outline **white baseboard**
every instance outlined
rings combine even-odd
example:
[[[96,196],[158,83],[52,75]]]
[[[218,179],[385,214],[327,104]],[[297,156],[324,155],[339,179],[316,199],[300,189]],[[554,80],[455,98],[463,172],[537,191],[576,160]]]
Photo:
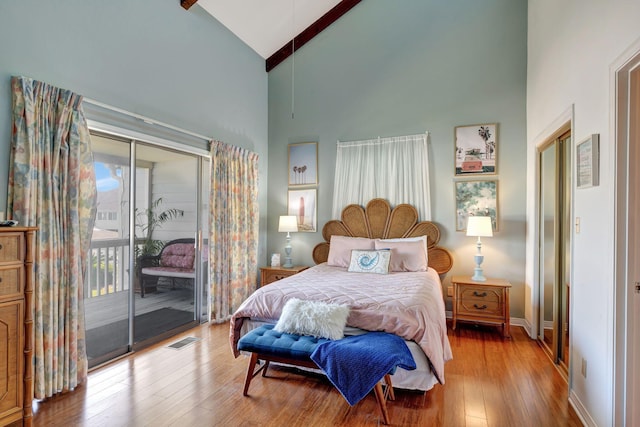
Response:
[[[576,413],[585,427],[597,427],[596,423],[591,416],[575,393],[572,391],[570,391],[569,396],[569,402],[576,412]]]

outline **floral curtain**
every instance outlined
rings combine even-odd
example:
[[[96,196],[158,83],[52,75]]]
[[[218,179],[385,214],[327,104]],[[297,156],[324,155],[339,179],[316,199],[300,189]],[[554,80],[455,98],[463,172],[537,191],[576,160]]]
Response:
[[[258,155],[247,150],[214,141],[211,145],[211,181],[209,227],[210,231],[210,245],[211,309],[211,320],[218,323],[228,320],[241,303],[255,290],[257,279],[257,255],[259,222],[258,199]]]
[[[365,205],[372,198],[383,198],[393,205],[404,203],[415,205],[421,220],[431,220],[429,181],[428,133],[420,134],[344,142],[338,141],[334,186],[332,218],[340,218],[341,210],[349,204]]]
[[[12,82],[12,131],[8,194],[8,211],[12,218],[27,226],[37,226],[34,282],[34,394],[37,399],[42,399],[63,391],[72,390],[86,378],[87,368],[84,328],[83,291],[86,261],[96,210],[96,184],[88,129],[81,105],[82,97],[69,91],[24,77],[13,77]]]

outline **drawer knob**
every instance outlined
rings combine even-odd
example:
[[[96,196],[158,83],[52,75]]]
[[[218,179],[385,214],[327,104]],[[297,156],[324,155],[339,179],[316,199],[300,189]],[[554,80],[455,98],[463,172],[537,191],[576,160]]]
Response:
[[[479,297],[486,297],[487,295],[487,293],[485,292],[479,293],[481,292],[475,291],[473,293],[474,296]]]
[[[1,243],[0,245],[0,250],[4,249],[3,248],[3,246]]]
[[[485,305],[479,306],[478,304],[474,304],[474,308],[481,310],[488,308],[487,307],[487,305]]]

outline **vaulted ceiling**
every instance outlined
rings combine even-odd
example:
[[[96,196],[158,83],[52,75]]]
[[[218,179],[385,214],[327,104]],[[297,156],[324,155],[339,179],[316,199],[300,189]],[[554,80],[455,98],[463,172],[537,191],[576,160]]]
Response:
[[[362,0],[181,0],[182,6],[187,9],[196,4],[210,14],[265,59],[266,70],[269,71],[289,56],[293,51],[298,49],[356,5]]]

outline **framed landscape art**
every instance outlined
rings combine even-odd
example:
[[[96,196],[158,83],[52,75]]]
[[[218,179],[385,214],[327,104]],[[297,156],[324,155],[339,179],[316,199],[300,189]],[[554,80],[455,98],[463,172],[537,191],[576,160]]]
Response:
[[[306,142],[300,143],[289,144],[288,149],[288,182],[289,186],[315,185],[318,183],[317,176],[317,142]]]
[[[487,216],[491,217],[493,231],[498,231],[497,210],[497,181],[487,181],[459,181],[455,182],[456,213],[456,231],[465,231],[467,222],[469,216]]]
[[[497,129],[497,124],[487,124],[460,126],[455,128],[455,176],[471,175],[492,174],[496,174],[498,144]]]

